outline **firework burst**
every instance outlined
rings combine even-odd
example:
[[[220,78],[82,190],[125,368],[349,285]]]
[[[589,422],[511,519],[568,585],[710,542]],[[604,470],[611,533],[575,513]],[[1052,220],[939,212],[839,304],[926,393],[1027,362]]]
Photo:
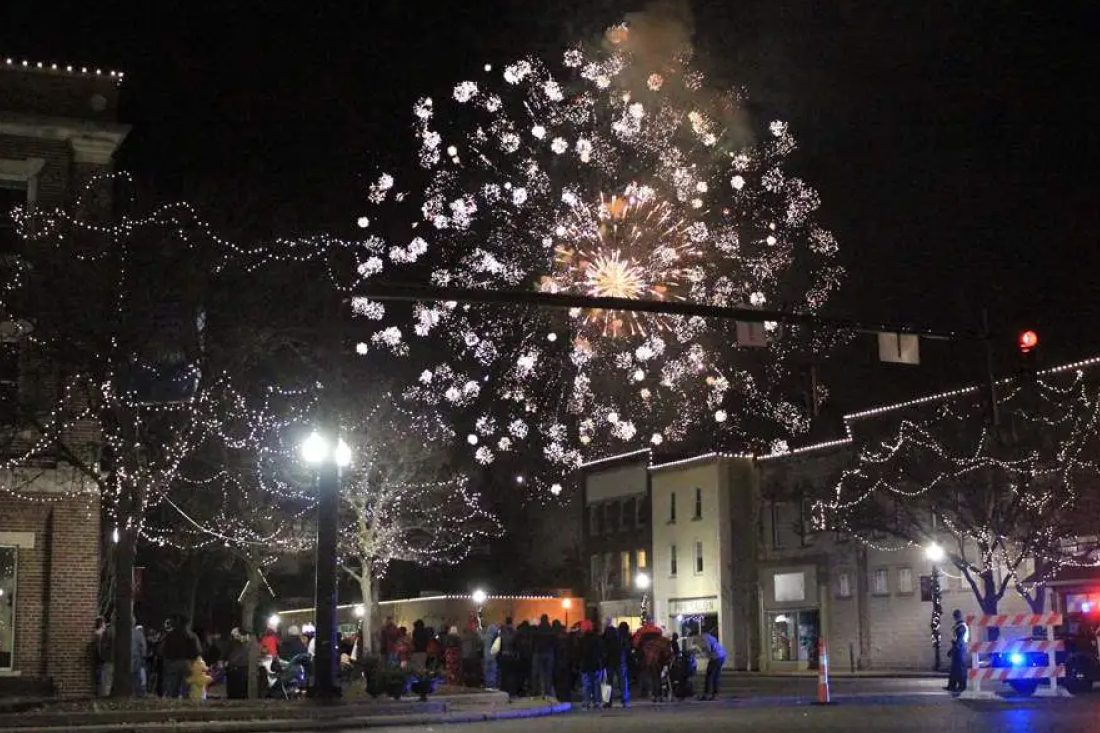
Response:
[[[735,306],[778,306],[805,311],[818,310],[839,282],[835,238],[813,222],[819,195],[784,167],[795,142],[785,122],[773,121],[757,134],[739,93],[709,89],[686,52],[662,56],[640,52],[628,27],[616,26],[596,49],[571,48],[556,65],[528,57],[455,86],[446,102],[422,97],[413,109],[424,183],[417,186],[382,173],[367,192],[372,211],[359,222],[388,222],[388,236],[369,239],[358,268],[363,279],[413,266],[440,286],[511,289]],[[819,345],[798,329],[767,326],[768,348],[739,347],[735,325],[681,316],[573,309],[567,318],[548,310],[448,304],[418,304],[411,323],[396,322],[379,303],[357,299],[355,312],[383,322],[360,353],[383,349],[405,354],[416,337],[446,341],[448,357],[423,370],[405,396],[443,409],[478,461],[489,464],[503,454],[536,447],[550,462],[572,467],[587,453],[706,437],[729,449],[758,448],[808,429],[807,409],[792,398],[799,360]],[[394,220],[413,210],[407,238],[393,242]]]

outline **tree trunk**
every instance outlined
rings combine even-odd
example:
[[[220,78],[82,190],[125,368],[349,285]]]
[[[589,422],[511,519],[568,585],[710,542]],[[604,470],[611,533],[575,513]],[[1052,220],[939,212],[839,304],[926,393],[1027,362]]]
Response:
[[[201,578],[201,563],[194,552],[190,552],[187,564],[189,569],[186,602],[187,615],[192,624],[192,628],[199,625],[196,617],[197,599],[197,594],[198,588]]]
[[[119,528],[119,540],[114,546],[115,562],[115,583],[113,628],[114,636],[113,652],[112,656],[114,665],[111,697],[125,698],[133,695],[133,676],[131,672],[131,652],[134,621],[133,616],[133,570],[136,548],[136,531],[132,529]]]
[[[255,618],[262,578],[258,566],[246,559],[247,577],[247,585],[241,596],[241,611],[240,628],[242,632],[254,636],[256,632],[255,623]]]
[[[364,612],[361,621],[361,631],[362,643],[361,656],[375,653],[374,624],[376,597],[376,583],[370,572],[370,566],[363,567],[362,573],[359,577],[359,582]]]

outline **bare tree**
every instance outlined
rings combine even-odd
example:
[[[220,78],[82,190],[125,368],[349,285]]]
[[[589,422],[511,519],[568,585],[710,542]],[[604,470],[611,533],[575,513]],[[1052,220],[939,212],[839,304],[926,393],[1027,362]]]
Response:
[[[341,494],[345,528],[341,535],[342,569],[359,584],[364,610],[363,629],[372,629],[378,584],[393,561],[406,561],[422,565],[449,564],[463,560],[475,545],[501,532],[496,519],[482,507],[479,494],[468,489],[468,479],[449,465],[440,451],[426,419],[411,420],[387,393],[378,398],[357,422],[352,431],[356,445],[355,462],[346,474]],[[370,650],[372,633],[365,634],[365,642]]]
[[[1096,460],[1100,457],[1097,429],[1100,425],[1100,382],[1091,370],[1069,369],[1044,372],[1038,378],[1002,380],[998,385],[996,426],[988,420],[988,392],[975,386],[906,409],[887,439],[868,441],[839,479],[832,495],[817,504],[819,522],[875,545],[925,545],[942,540],[948,559],[965,579],[984,613],[994,614],[1007,591],[1014,590],[1037,612],[1043,609],[1046,583],[1067,565],[1095,565],[1100,557],[1095,513],[1100,495]]]

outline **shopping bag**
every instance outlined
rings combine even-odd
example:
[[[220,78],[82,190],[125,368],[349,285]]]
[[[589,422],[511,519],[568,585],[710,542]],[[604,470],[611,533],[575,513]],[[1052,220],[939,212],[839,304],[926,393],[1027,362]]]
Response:
[[[609,704],[612,698],[612,687],[606,680],[602,680],[600,687],[602,703]]]

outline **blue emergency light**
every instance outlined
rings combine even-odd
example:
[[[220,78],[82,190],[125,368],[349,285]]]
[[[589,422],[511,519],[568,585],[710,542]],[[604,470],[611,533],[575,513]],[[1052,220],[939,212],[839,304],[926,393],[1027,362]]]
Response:
[[[1011,665],[1016,667],[1023,666],[1026,660],[1024,655],[1018,652],[1014,652],[1009,655],[1009,660]]]

